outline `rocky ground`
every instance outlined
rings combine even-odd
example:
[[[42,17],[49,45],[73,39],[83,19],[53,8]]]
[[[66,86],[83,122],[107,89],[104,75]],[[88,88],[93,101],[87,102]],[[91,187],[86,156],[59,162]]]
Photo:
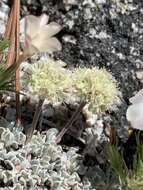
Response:
[[[123,98],[121,106],[116,114],[112,113],[113,117],[111,123],[115,127],[125,127],[126,123],[125,116],[126,109],[129,102],[129,98],[137,91],[142,88],[142,80],[143,76],[142,69],[143,54],[142,56],[143,30],[142,22],[143,10],[143,4],[142,0],[128,0],[124,1],[116,0],[77,0],[73,1],[73,4],[69,5],[69,10],[66,9],[67,5],[61,0],[56,1],[52,0],[45,0],[36,1],[22,1],[22,16],[30,13],[35,15],[39,15],[44,12],[50,16],[50,20],[55,21],[63,25],[63,29],[58,36],[63,46],[63,50],[54,56],[61,59],[68,64],[69,67],[85,66],[88,67],[94,66],[105,67],[111,72],[118,82],[120,91],[121,91]]]
[[[57,35],[62,44],[63,48],[61,52],[55,54],[55,58],[59,58],[67,63],[68,67],[74,67],[83,66],[89,67],[93,66],[104,67],[111,72],[118,82],[119,88],[122,94],[122,104],[116,114],[110,113],[114,116],[110,120],[112,126],[122,128],[126,127],[128,125],[125,118],[126,109],[129,103],[129,98],[137,91],[142,88],[142,80],[143,76],[142,69],[142,54],[143,28],[142,24],[143,4],[142,0],[125,0],[127,1],[113,0],[79,0],[67,1],[57,0],[59,1],[49,0],[40,0],[38,1],[34,0],[28,1],[21,1],[21,15],[22,17],[28,14],[39,15],[43,13],[50,15],[50,21],[55,21],[62,25],[63,27],[62,31]],[[3,1],[10,6],[11,1]],[[6,12],[4,8],[2,12]]]

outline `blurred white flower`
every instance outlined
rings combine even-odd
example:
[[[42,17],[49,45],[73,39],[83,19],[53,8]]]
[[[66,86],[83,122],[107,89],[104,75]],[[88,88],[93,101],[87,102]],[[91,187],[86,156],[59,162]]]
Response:
[[[57,38],[53,37],[56,34],[60,31],[62,27],[58,24],[55,22],[50,22],[48,25],[47,23],[49,19],[49,17],[45,14],[43,14],[39,17],[38,17],[31,15],[25,17],[25,50],[28,55],[32,55],[37,52],[45,52],[52,53],[56,51],[60,51],[62,47],[60,42],[59,42]]]
[[[130,102],[133,104],[129,106],[127,110],[126,115],[127,120],[131,123],[131,126],[136,129],[143,130],[143,89],[139,91],[135,96],[130,99]]]

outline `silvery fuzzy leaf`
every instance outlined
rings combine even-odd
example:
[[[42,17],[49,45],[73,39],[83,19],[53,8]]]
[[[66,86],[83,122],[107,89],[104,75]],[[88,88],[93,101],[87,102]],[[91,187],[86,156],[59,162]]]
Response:
[[[4,133],[5,129],[6,128],[0,127],[0,141],[1,139],[1,135]]]
[[[39,180],[39,176],[34,174],[33,176],[32,174],[33,179],[38,181]]]
[[[52,185],[53,183],[54,187],[56,186],[57,187],[61,185],[64,180],[64,177],[61,176],[56,173],[55,173],[51,174]]]
[[[11,148],[15,150],[17,150],[19,146],[17,142],[18,141],[13,141],[12,145],[11,143]]]
[[[78,182],[82,181],[81,180],[79,176],[75,171],[69,178],[69,184],[73,186],[75,184]]]
[[[11,172],[7,170],[3,171],[2,171],[0,179],[2,176],[2,180],[4,184],[6,184],[11,181],[13,181],[13,176],[12,172]]]
[[[14,123],[15,120],[14,118],[13,122],[12,120],[7,127],[10,131],[14,131],[13,130],[15,126],[15,121]]]
[[[19,183],[22,184],[20,185],[26,187],[26,179],[25,181],[24,177],[20,177],[19,179]]]
[[[40,165],[40,159],[39,158],[37,159],[33,159],[30,161],[31,165]]]
[[[59,158],[54,162],[55,164],[54,169],[55,167],[56,171],[63,170],[65,169],[66,171],[66,163],[62,163],[60,158]]]
[[[21,164],[21,161],[15,156],[14,155],[12,159],[11,157],[11,161],[14,165],[18,165]]]
[[[24,133],[18,130],[17,130],[13,131],[13,132],[16,140],[19,145],[24,145],[26,138],[27,137],[23,134]]]
[[[78,160],[76,159],[80,156],[76,153],[76,148],[74,151],[74,148],[70,148],[67,152],[67,156],[68,160],[73,161]]]
[[[63,153],[62,147],[60,145],[56,145],[57,152],[61,154],[62,153]]]
[[[37,174],[37,175],[41,177],[39,178],[42,178],[42,182],[47,176],[47,171],[44,167],[44,169],[40,169]]]
[[[24,160],[25,162],[25,157],[23,157],[18,151],[18,154],[16,156],[21,162],[21,164]]]
[[[62,166],[64,166],[68,159],[67,155],[64,151],[61,157],[61,162]]]
[[[68,152],[67,153],[67,157],[70,162],[74,162],[78,160],[80,159],[78,158],[82,157],[75,152],[79,149],[74,148],[70,148]]]
[[[35,144],[27,144],[24,148],[24,149],[27,153],[28,154],[33,154],[34,156],[34,151],[37,147],[37,145]]]
[[[0,142],[0,150],[3,150],[4,148],[4,143],[2,142]]]
[[[43,160],[43,157],[40,161],[40,165],[43,167],[49,165],[50,164],[49,161],[48,161],[44,158]]]
[[[43,153],[43,148],[45,148],[39,145],[33,145],[35,144],[31,145],[31,151],[28,152],[30,153],[35,157],[41,157]]]
[[[40,165],[37,165],[33,164],[32,166],[32,170],[33,174],[38,174],[40,170]]]
[[[15,188],[14,186],[14,190],[23,190],[23,186],[22,188],[21,184],[14,184]]]
[[[46,134],[46,138],[45,142],[51,144],[51,143],[55,143],[56,137],[58,133],[58,130],[56,128],[52,128],[48,130]]]
[[[31,166],[33,173],[38,173],[38,169],[39,171],[41,169],[40,160],[41,159],[34,159],[30,161]]]
[[[10,146],[14,141],[15,139],[13,133],[11,133],[9,129],[6,129],[1,135],[1,141],[3,141],[4,142],[6,147]]]
[[[79,163],[75,161],[73,162],[67,162],[67,170],[71,175],[75,170],[76,172],[79,168]]]
[[[41,162],[43,160],[46,160],[47,164],[51,159],[48,155],[44,154],[46,155],[42,155],[41,159],[42,158]]]
[[[47,176],[44,180],[44,185],[47,189],[47,186],[49,188],[50,186],[50,190],[52,185],[53,185],[51,179],[51,178],[48,174]]]
[[[5,153],[6,159],[10,160],[19,153],[15,151],[10,150],[12,151],[8,152],[6,154]]]
[[[23,160],[20,164],[20,165],[23,169],[26,168],[31,168],[31,166],[28,160],[26,158],[24,159]]]
[[[5,149],[4,149],[0,151],[0,155],[1,159],[4,159],[6,154],[7,154],[7,150]]]
[[[64,179],[68,179],[70,177],[70,173],[68,173],[67,169],[66,171],[61,169],[61,174],[59,175],[64,176]]]
[[[28,172],[29,171],[24,169],[20,171],[22,172],[20,173],[22,177],[26,180],[29,179],[30,175],[30,173]]]
[[[15,165],[23,164],[21,162],[21,160],[16,156],[20,153],[14,151],[10,151],[12,152],[8,152],[5,156],[5,159],[9,160]]]
[[[14,158],[10,160],[15,164],[13,165],[20,165],[22,169],[23,168],[30,168],[31,166],[28,160],[20,154],[16,154],[18,155],[15,157],[15,160]]]
[[[57,172],[53,170],[51,171],[50,171],[48,175],[50,176],[50,178],[56,177],[57,176]],[[59,176],[60,176],[60,175],[59,174]]]
[[[35,180],[31,177],[29,175],[29,177],[26,182],[27,187],[30,189],[30,188],[34,188],[35,183],[36,185],[36,180]]]
[[[61,152],[59,151],[57,151],[57,147],[56,147],[52,145],[48,145],[50,146],[45,147],[47,146],[44,147],[43,152],[44,156],[46,154],[50,157],[52,162],[53,162],[61,156]]]
[[[33,135],[32,137],[31,144],[34,145],[32,144],[37,145],[41,145],[46,142],[45,141],[46,137],[45,136],[42,138],[39,132],[37,135]]]
[[[47,172],[49,172],[53,171],[55,167],[55,163],[54,162],[52,163],[43,167],[47,170],[49,171]]]
[[[88,190],[86,189],[90,190],[88,189],[95,190],[97,189],[93,189],[91,183],[87,177],[84,177],[83,182],[84,186],[83,184],[83,190]]]
[[[9,160],[3,160],[5,167],[6,170],[13,170],[14,168],[14,164]]]

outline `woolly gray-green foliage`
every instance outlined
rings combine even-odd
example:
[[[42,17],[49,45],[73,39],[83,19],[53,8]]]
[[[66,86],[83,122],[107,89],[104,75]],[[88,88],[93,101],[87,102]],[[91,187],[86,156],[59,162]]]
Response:
[[[38,135],[34,135],[30,144],[24,145],[25,135],[21,132],[16,130],[12,132],[7,128],[0,127],[0,184],[4,184],[6,186],[17,188],[21,187],[28,189],[35,189],[39,186],[47,188],[46,187],[50,186],[51,190],[54,190],[58,188],[62,188],[65,189],[69,187],[76,186],[82,186],[81,181],[77,173],[79,167],[80,157],[76,152],[76,149],[72,148],[66,153],[62,150],[61,146],[55,145],[55,137],[57,133],[57,129],[52,129],[48,131],[46,135],[43,136],[39,134]]]
[[[10,124],[8,128],[4,127],[0,127],[0,185],[4,190],[8,189],[12,190],[29,189],[34,190],[32,189],[38,190],[42,189],[57,190],[73,189],[86,190],[104,189],[104,187],[108,185],[113,186],[108,182],[107,177],[110,173],[106,175],[98,166],[94,168],[91,167],[87,168],[82,164],[83,160],[82,156],[77,153],[77,149],[72,147],[67,150],[69,151],[63,151],[62,147],[56,144],[55,140],[58,133],[57,129],[52,129],[48,130],[46,134],[34,134],[30,143],[26,145],[24,143],[26,138],[24,134],[18,129],[12,128]],[[81,180],[79,174],[85,177]],[[2,126],[2,122],[0,122],[0,126]],[[113,179],[111,183],[114,183]]]

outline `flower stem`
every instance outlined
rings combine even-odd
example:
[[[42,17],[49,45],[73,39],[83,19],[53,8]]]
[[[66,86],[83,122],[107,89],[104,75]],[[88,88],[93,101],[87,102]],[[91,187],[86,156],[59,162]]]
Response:
[[[65,133],[71,128],[73,124],[77,119],[79,116],[79,115],[81,112],[83,108],[86,104],[87,103],[82,101],[79,105],[79,106],[74,113],[71,118],[65,126],[58,135],[56,139],[56,143],[60,143],[61,140]]]
[[[34,131],[36,128],[39,118],[41,113],[42,107],[43,104],[45,99],[40,99],[37,106],[33,119],[32,124],[28,132],[28,134],[26,134],[26,140],[25,144],[29,143],[30,142],[33,135]]]

